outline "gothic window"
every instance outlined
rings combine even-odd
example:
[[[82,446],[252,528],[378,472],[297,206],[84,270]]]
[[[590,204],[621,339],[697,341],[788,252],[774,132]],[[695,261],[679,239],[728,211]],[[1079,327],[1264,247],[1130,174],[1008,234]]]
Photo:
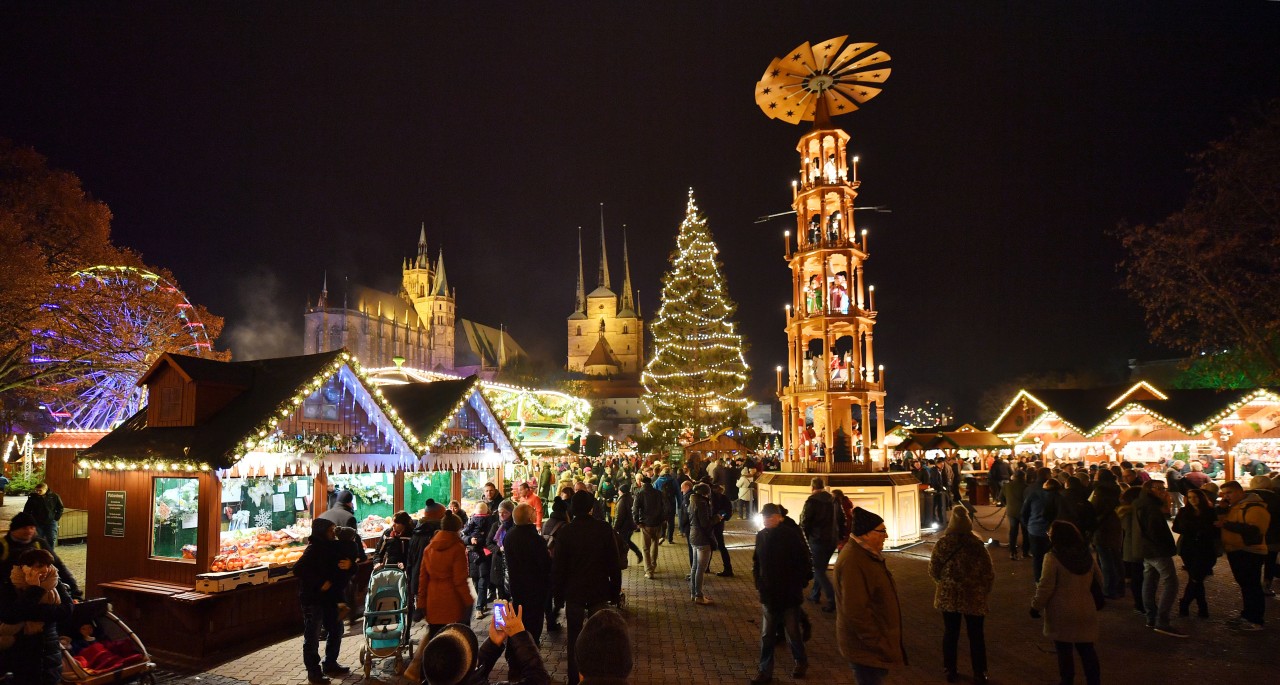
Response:
[[[624,324],[622,329],[622,333],[624,334],[628,334],[629,332],[629,326],[625,324]]]
[[[579,324],[579,326],[577,326],[576,335],[581,337],[582,333],[582,328]]]

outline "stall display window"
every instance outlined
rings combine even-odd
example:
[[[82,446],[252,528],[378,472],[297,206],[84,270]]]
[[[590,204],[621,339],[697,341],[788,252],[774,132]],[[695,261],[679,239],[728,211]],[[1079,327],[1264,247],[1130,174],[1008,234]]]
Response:
[[[199,517],[198,512],[199,481],[195,478],[156,478],[153,482],[153,508],[151,556],[156,558],[195,561]]]
[[[489,482],[493,482],[492,472],[485,470],[465,470],[461,472],[462,480],[462,498],[460,503],[466,513],[470,515],[475,513],[477,503],[485,501],[484,492],[484,485]]]
[[[366,538],[380,535],[389,525],[394,512],[394,475],[390,473],[371,473],[367,474],[334,474],[329,477],[329,481],[337,491],[346,489],[353,493],[354,514],[358,522],[361,535]]]
[[[416,519],[420,519],[424,512],[427,500],[432,499],[442,505],[447,506],[450,500],[452,479],[452,474],[448,472],[429,472],[427,473],[406,473],[404,481],[404,509]]]
[[[209,569],[215,572],[232,571],[261,566],[288,565],[300,558],[311,529],[310,514],[314,483],[310,476],[225,478],[221,481],[220,516],[220,548]]]

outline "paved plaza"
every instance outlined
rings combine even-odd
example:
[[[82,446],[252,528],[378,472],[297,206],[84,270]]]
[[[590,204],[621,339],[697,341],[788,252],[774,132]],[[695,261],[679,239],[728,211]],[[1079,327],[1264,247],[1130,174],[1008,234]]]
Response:
[[[659,574],[646,582],[641,565],[631,565],[624,577],[635,652],[634,684],[670,685],[674,683],[747,682],[754,673],[759,647],[759,605],[750,577],[753,532],[745,521],[730,521],[728,537],[736,577],[707,577],[707,594],[717,603],[706,607],[695,606],[688,597],[686,551],[682,539],[660,548]],[[1211,680],[1217,682],[1272,682],[1280,664],[1280,601],[1268,599],[1269,629],[1255,634],[1229,631],[1222,621],[1239,608],[1239,596],[1223,559],[1208,585],[1211,619],[1174,619],[1191,636],[1183,640],[1148,631],[1128,600],[1110,602],[1100,615],[1102,639],[1098,645],[1105,681],[1137,684]],[[1029,561],[1010,561],[1006,547],[991,548],[997,576],[986,626],[991,681],[997,683],[1057,683],[1053,645],[1041,635],[1041,623],[1027,615],[1033,589]],[[906,618],[909,666],[890,675],[889,683],[943,682],[940,652],[941,617],[932,607],[933,584],[926,574],[931,542],[887,554],[898,585]],[[281,685],[305,682],[299,637],[271,644],[198,674],[165,672],[160,682],[187,685]],[[807,682],[848,683],[852,678],[834,643],[834,617],[806,604],[815,629],[807,647],[810,663]],[[545,635],[541,651],[554,681],[563,682],[567,674],[564,632]],[[342,662],[355,668],[362,640],[357,628],[344,638]],[[979,506],[980,523],[997,529],[996,539],[1006,539],[999,509]],[[789,650],[778,649],[775,683],[792,683]],[[83,565],[83,545],[71,545],[59,550],[74,565]],[[970,677],[963,637],[959,659],[963,683]],[[399,680],[376,669],[372,682],[392,684]],[[505,678],[505,664],[500,662],[492,678]],[[341,683],[361,683],[360,673],[355,672]],[[721,570],[718,554],[712,570]],[[483,636],[484,623],[473,624]]]

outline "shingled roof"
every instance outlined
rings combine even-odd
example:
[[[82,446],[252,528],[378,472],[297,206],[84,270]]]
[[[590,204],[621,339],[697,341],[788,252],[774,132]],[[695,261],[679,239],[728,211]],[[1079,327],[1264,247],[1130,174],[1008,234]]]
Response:
[[[478,376],[472,375],[464,379],[456,380],[440,380],[428,383],[411,383],[382,386],[383,396],[391,405],[413,433],[426,440],[456,413],[457,406],[468,398],[477,387]]]
[[[341,357],[343,350],[310,355],[240,362],[217,362],[178,355],[165,355],[194,380],[242,385],[245,389],[207,420],[195,426],[169,427],[148,427],[147,410],[143,408],[81,455],[80,459],[115,461],[182,461],[208,464],[215,469],[229,468],[233,464],[235,448],[270,415]]]

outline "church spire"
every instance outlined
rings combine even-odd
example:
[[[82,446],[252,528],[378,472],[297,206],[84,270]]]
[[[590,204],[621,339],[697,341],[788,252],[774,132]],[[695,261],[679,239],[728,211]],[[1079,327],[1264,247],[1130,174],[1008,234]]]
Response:
[[[623,228],[623,233],[624,281],[621,296],[621,311],[619,316],[636,316],[629,265],[629,259],[627,242],[626,237],[626,227],[624,223]]]
[[[449,296],[448,285],[443,260],[443,249],[441,248],[438,258],[434,276],[434,282],[432,290],[432,295],[443,296]]]
[[[577,290],[575,308],[575,313],[581,313],[585,315],[586,307],[586,299],[584,281],[583,258],[582,249],[581,226],[578,229],[578,263]]]
[[[327,308],[327,270],[325,270],[322,288],[319,299],[317,303],[317,308]]]
[[[417,257],[415,263],[416,268],[421,269],[429,268],[429,260],[427,248],[427,243],[425,231],[425,222],[423,222],[421,227],[419,240],[417,246]]]
[[[605,241],[603,203],[600,203],[600,212],[601,224],[600,228],[601,248],[601,252],[599,272],[599,286],[607,290],[611,288],[607,259],[607,253]]]

